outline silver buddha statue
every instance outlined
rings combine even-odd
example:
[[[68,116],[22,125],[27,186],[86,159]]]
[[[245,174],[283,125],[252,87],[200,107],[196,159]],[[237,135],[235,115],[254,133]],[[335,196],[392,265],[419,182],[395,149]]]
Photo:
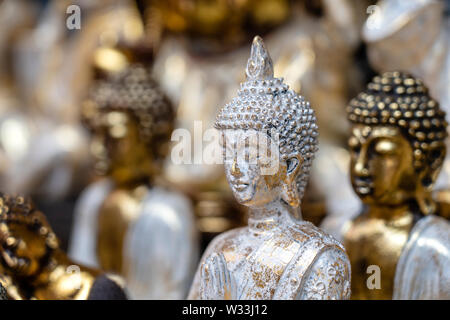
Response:
[[[293,91],[279,78],[274,78],[272,61],[261,38],[255,36],[246,70],[246,79],[236,97],[220,111],[214,127],[219,130],[225,158],[224,162],[226,178],[237,201],[249,208],[248,226],[228,231],[215,238],[206,250],[199,265],[188,299],[348,299],[350,295],[350,263],[344,248],[340,243],[309,222],[303,221],[300,209],[300,203],[308,180],[311,164],[317,148],[318,128],[314,112],[309,103]],[[260,152],[264,146],[269,147],[268,152]]]

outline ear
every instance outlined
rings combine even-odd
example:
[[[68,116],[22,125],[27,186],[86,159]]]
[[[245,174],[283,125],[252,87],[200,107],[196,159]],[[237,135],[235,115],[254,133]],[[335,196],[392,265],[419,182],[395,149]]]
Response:
[[[446,148],[445,143],[441,142],[434,146],[428,151],[426,160],[426,167],[421,174],[420,182],[422,186],[421,187],[428,191],[431,191],[431,189],[438,176],[443,164],[445,158],[446,152]]]
[[[296,208],[300,206],[300,200],[298,192],[296,183],[296,179],[302,166],[303,161],[303,157],[298,154],[292,157],[291,157],[286,160],[286,176],[283,187],[283,192],[282,196],[283,200],[287,202],[291,207]]]
[[[291,157],[286,160],[286,164],[287,168],[286,171],[286,178],[288,183],[291,184],[293,183],[298,175],[301,168],[304,160],[302,156],[300,154],[296,154],[296,155]]]
[[[431,148],[427,154],[426,164],[426,168],[421,172],[419,181],[419,185],[417,189],[416,197],[417,201],[422,213],[426,215],[434,213],[436,209],[436,204],[431,195],[432,188],[442,167],[443,162],[445,158],[446,150],[445,144],[442,142]]]

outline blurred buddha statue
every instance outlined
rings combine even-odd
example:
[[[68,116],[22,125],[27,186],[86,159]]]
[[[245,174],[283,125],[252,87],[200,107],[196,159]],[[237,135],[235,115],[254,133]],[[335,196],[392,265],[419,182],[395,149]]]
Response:
[[[318,129],[314,112],[307,101],[293,91],[279,78],[274,78],[272,61],[261,38],[257,36],[253,41],[250,58],[246,70],[246,81],[242,83],[238,95],[219,112],[215,126],[220,132],[224,156],[226,177],[236,200],[249,208],[248,226],[223,233],[212,241],[203,256],[192,285],[189,298],[198,299],[348,299],[350,295],[350,263],[342,245],[309,222],[302,220],[300,204],[309,176],[309,172],[317,146]]]
[[[446,214],[432,196],[432,189],[443,163],[446,152],[447,123],[443,112],[436,101],[430,97],[422,81],[406,73],[388,72],[373,78],[364,91],[351,101],[347,109],[352,128],[349,144],[351,155],[351,180],[354,190],[364,205],[359,215],[344,226],[342,233],[352,266],[352,294],[354,299],[449,299],[450,227],[448,220],[438,216]],[[369,286],[369,266],[378,266],[381,278],[378,287]]]
[[[111,299],[119,296],[126,298],[123,290],[113,277],[108,278],[98,270],[93,269],[77,264],[68,258],[64,252],[59,248],[58,240],[55,235],[42,212],[38,210],[30,200],[20,196],[15,197],[1,193],[0,198],[0,259],[2,275],[0,281],[11,299],[36,299],[43,300],[66,299],[93,299],[93,290],[99,290],[98,286],[103,287],[102,294],[94,293],[96,299]]]
[[[83,105],[83,117],[92,133],[91,150],[96,160],[95,169],[98,174],[107,177],[94,183],[83,192],[77,206],[70,251],[71,256],[90,265],[99,266],[104,270],[117,272],[124,275],[130,297],[134,299],[181,299],[185,297],[197,262],[197,240],[191,204],[183,195],[162,187],[154,186],[168,151],[169,138],[173,128],[174,116],[173,107],[151,76],[151,70],[144,64],[130,63],[126,68],[108,75],[105,79],[97,80],[92,89],[89,98]]]
[[[9,63],[18,99],[16,106],[11,107],[0,115],[0,147],[3,152],[5,167],[0,177],[3,191],[36,195],[37,201],[53,203],[63,201],[74,196],[87,184],[91,176],[87,174],[89,166],[89,138],[79,121],[80,117],[80,105],[93,78],[93,69],[100,68],[116,70],[124,65],[125,58],[112,49],[120,42],[129,43],[139,40],[143,35],[142,20],[133,0],[82,0],[76,1],[54,0],[47,1],[34,28],[20,34],[10,46],[11,56]],[[66,23],[70,14],[66,11],[70,5],[79,5],[81,12],[81,29],[69,30]],[[10,1],[3,2],[0,9],[11,7]]]
[[[450,91],[449,87],[450,79],[450,5],[449,1],[431,0],[413,0],[407,1],[393,0],[378,1],[376,9],[364,25],[362,35],[368,46],[368,54],[371,65],[380,73],[393,70],[400,70],[408,72],[424,81],[425,85],[429,88],[431,96],[438,101],[441,107],[447,113],[446,120],[450,122]],[[450,161],[447,155],[442,171],[436,182],[436,189],[450,189]],[[447,198],[447,202],[450,203],[450,194]]]
[[[351,63],[353,53],[359,42],[359,30],[362,23],[356,18],[365,16],[365,1],[337,0],[313,1],[257,0],[232,1],[220,0],[208,1],[198,0],[176,1],[156,0],[149,9],[150,17],[162,20],[165,28],[154,63],[154,71],[161,85],[177,107],[177,128],[187,128],[193,135],[202,135],[204,130],[213,125],[218,106],[222,105],[231,98],[237,89],[237,84],[244,79],[240,66],[245,64],[250,48],[249,43],[255,34],[265,34],[265,41],[273,49],[271,53],[274,63],[274,74],[281,77],[295,90],[309,97],[316,108],[319,125],[323,122],[321,139],[333,146],[320,151],[319,157],[341,159],[333,153],[347,153],[344,147],[348,125],[345,114],[345,108],[351,87],[353,77],[358,78],[358,71]],[[197,222],[203,234],[218,234],[229,229],[245,224],[244,213],[235,214],[241,207],[224,208],[223,203],[235,203],[225,179],[223,166],[192,162],[178,166],[168,162],[165,167],[165,177],[196,199]],[[305,220],[318,222],[324,217],[323,196],[329,191],[320,189],[321,175],[329,176],[333,166],[326,166],[319,170],[312,168],[312,179],[302,203]],[[192,159],[200,158],[207,145],[206,140],[202,146],[193,148]],[[334,190],[347,172],[340,172],[329,189]],[[335,152],[334,145],[343,146]],[[347,194],[353,195],[349,185]],[[354,90],[359,92],[363,87]]]
[[[126,65],[125,53],[115,49],[120,45],[134,43],[143,37],[143,23],[133,0],[51,0],[34,4],[42,7],[36,25],[25,32],[21,32],[8,47],[9,60],[5,63],[11,70],[15,93],[15,104],[10,103],[8,109],[2,107],[0,117],[0,189],[6,192],[31,195],[46,214],[61,242],[62,248],[66,249],[72,220],[73,207],[77,196],[94,177],[89,155],[89,134],[80,122],[80,107],[90,85],[97,75],[97,70],[118,70]],[[68,9],[72,5],[79,5],[81,15],[81,29],[69,30],[67,23],[72,15]],[[11,3],[19,3],[24,1],[6,0],[0,6],[0,24],[3,31],[5,23],[14,18],[9,8],[3,15],[2,10],[11,7]],[[19,20],[26,18],[24,10],[19,10]]]

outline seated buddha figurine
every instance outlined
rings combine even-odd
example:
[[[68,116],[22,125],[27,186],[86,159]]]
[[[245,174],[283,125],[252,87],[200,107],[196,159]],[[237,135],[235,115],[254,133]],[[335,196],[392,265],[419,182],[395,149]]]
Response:
[[[11,299],[36,299],[43,300],[66,299],[103,299],[126,298],[121,286],[113,278],[109,278],[99,270],[92,269],[78,264],[69,259],[59,247],[58,240],[42,212],[38,210],[30,200],[20,196],[11,196],[0,192],[0,257],[1,273],[0,282],[5,289],[7,297]]]
[[[430,97],[422,81],[402,72],[387,72],[379,76],[375,76],[364,91],[351,101],[347,109],[352,128],[349,144],[351,155],[351,180],[353,188],[362,201],[363,207],[359,215],[343,227],[343,241],[352,265],[352,299],[449,299],[450,226],[447,220],[438,216],[443,214],[441,206],[432,198],[432,188],[442,166],[446,153],[445,140],[447,136],[445,116],[438,103]],[[369,271],[369,266],[379,267],[379,282],[368,279],[374,271]]]
[[[224,163],[227,180],[237,201],[249,208],[248,226],[228,231],[216,237],[207,248],[199,266],[189,295],[189,299],[348,299],[350,295],[350,264],[344,248],[340,243],[309,222],[303,221],[301,217],[300,204],[308,178],[310,168],[317,145],[318,129],[314,112],[309,103],[293,91],[279,78],[274,78],[272,61],[261,38],[255,36],[246,70],[246,78],[237,96],[219,112],[215,125],[220,132],[223,151],[226,155]],[[255,151],[264,147],[268,147],[265,152]]]
[[[116,73],[112,73],[103,80],[98,80],[92,89],[90,97],[83,106],[84,121],[93,133],[91,147],[95,160],[95,168],[99,174],[108,176],[90,186],[81,196],[75,214],[75,221],[70,250],[72,257],[107,271],[115,272],[124,276],[130,299],[183,299],[187,293],[198,260],[196,232],[191,204],[184,196],[173,191],[154,186],[154,179],[159,171],[167,152],[174,121],[174,112],[172,106],[151,76],[151,71],[146,65],[134,62]]]

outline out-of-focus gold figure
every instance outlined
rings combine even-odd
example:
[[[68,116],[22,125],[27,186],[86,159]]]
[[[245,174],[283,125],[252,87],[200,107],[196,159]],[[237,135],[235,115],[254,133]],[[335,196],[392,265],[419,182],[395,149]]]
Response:
[[[449,298],[448,286],[449,276],[448,271],[450,226],[446,220],[436,216],[441,214],[438,204],[432,198],[432,187],[442,166],[446,152],[445,140],[447,136],[446,129],[445,113],[439,108],[439,104],[428,95],[428,91],[421,81],[408,74],[397,72],[388,72],[376,77],[368,85],[366,90],[351,101],[347,109],[349,119],[353,126],[349,144],[351,155],[351,180],[353,188],[362,201],[364,206],[359,216],[345,226],[343,231],[344,243],[352,263],[352,299],[363,299],[421,298],[425,299],[442,298]],[[369,266],[378,266],[381,278],[378,286],[374,283],[369,284]],[[425,256],[432,258],[419,265],[417,261]],[[408,261],[399,265],[399,260]],[[423,257],[417,256],[418,251]],[[417,260],[411,259],[415,255]]]
[[[263,32],[281,24],[289,17],[291,5],[288,0],[248,0],[238,1],[216,0],[190,0],[186,1],[170,0],[149,0],[151,14],[150,19],[157,19],[161,22],[161,26],[168,31],[185,34],[200,46],[200,51],[210,52],[218,52],[233,49],[251,36],[250,30]]]
[[[78,193],[85,185],[92,175],[86,174],[89,163],[88,136],[79,122],[80,105],[93,78],[93,65],[99,69],[116,70],[124,65],[125,58],[112,49],[119,43],[128,43],[136,41],[143,36],[143,24],[133,0],[114,0],[80,1],[54,0],[46,3],[34,28],[23,32],[14,31],[15,35],[8,38],[0,33],[0,50],[9,54],[0,53],[0,68],[5,71],[1,78],[7,73],[13,81],[10,85],[15,89],[12,95],[14,99],[2,99],[4,91],[0,89],[0,156],[2,160],[0,171],[2,190],[13,193],[22,193],[37,196],[41,202],[52,202],[64,200]],[[28,1],[5,0],[0,7],[1,25],[2,30],[7,30],[17,24],[19,26],[29,20],[25,5],[32,3]],[[66,23],[69,16],[67,10],[70,5],[78,5],[81,10],[81,29],[69,30]],[[4,40],[10,40],[5,49]],[[16,24],[15,20],[24,21]],[[22,18],[15,18],[16,14]]]
[[[154,185],[168,151],[169,140],[173,129],[174,115],[173,107],[151,76],[151,69],[147,64],[130,62],[125,67],[96,82],[93,87],[89,99],[83,104],[83,118],[92,132],[91,151],[95,158],[95,168],[98,174],[107,177],[90,186],[82,195],[77,208],[74,234],[72,238],[70,251],[73,256],[92,265],[99,265],[102,269],[119,273],[125,276],[131,298],[178,299],[184,298],[197,258],[197,245],[193,219],[190,204],[181,194]]]
[[[149,75],[150,70],[142,66],[131,66],[123,71],[117,78],[110,81],[99,81],[90,99],[84,104],[84,115],[93,131],[93,135],[91,149],[96,160],[95,169],[99,175],[108,174],[115,183],[115,189],[105,198],[98,217],[98,239],[97,252],[102,268],[120,273],[123,265],[121,251],[126,231],[138,215],[139,204],[143,201],[145,187],[149,181],[150,177],[154,176],[166,154],[174,116],[170,103],[158,89],[156,84]]]
[[[272,61],[261,38],[257,36],[254,40],[246,70],[246,81],[242,83],[237,97],[223,107],[219,113],[215,126],[220,131],[226,177],[236,200],[249,208],[248,227],[233,229],[218,236],[208,246],[200,264],[190,292],[190,299],[348,299],[350,295],[350,262],[341,244],[309,222],[302,220],[300,205],[309,176],[309,172],[317,147],[318,129],[314,112],[307,101],[292,90],[279,78],[274,78]]]
[[[393,70],[401,70],[407,72],[421,79],[430,90],[430,94],[439,102],[441,109],[447,113],[446,120],[450,122],[450,17],[448,13],[450,6],[449,1],[431,0],[412,0],[408,1],[392,0],[380,0],[377,4],[372,15],[367,19],[362,31],[363,38],[367,44],[369,61],[376,71],[380,73]],[[442,170],[436,182],[436,190],[442,193],[440,198],[448,204],[450,203],[450,159],[448,153]]]
[[[15,197],[1,193],[0,198],[0,253],[1,269],[4,274],[0,279],[10,298],[15,299],[88,299],[96,278],[101,275],[100,271],[77,264],[68,258],[64,252],[59,248],[58,240],[47,221],[43,213],[38,210],[31,201],[21,196]]]

